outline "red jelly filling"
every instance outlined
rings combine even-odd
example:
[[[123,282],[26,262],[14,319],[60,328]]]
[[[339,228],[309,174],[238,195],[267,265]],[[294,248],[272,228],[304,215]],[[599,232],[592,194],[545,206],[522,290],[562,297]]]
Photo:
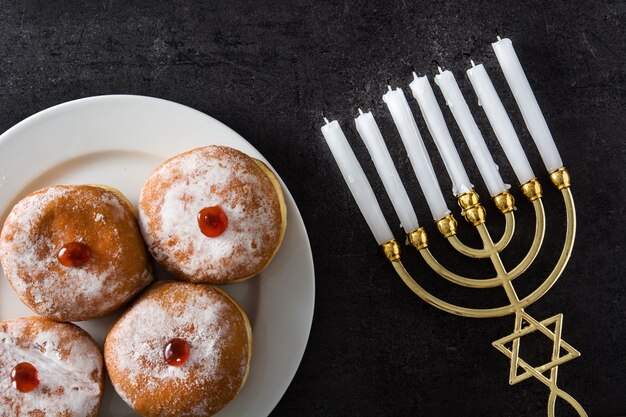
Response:
[[[33,390],[38,386],[40,382],[38,376],[38,372],[36,368],[31,364],[27,362],[21,362],[15,366],[11,372],[11,381],[13,386],[19,391],[25,393],[29,392]]]
[[[82,243],[78,242],[71,242],[64,245],[59,251],[57,257],[58,261],[63,265],[68,267],[73,266],[81,266],[87,262],[92,256],[92,252],[90,248],[86,245]]]
[[[190,348],[188,343],[183,339],[178,338],[174,338],[168,342],[164,349],[164,357],[167,364],[171,366],[181,366],[188,360],[190,353]]]
[[[197,220],[200,229],[203,234],[208,237],[216,237],[221,235],[226,229],[228,225],[228,219],[226,215],[219,206],[205,207],[198,214]]]

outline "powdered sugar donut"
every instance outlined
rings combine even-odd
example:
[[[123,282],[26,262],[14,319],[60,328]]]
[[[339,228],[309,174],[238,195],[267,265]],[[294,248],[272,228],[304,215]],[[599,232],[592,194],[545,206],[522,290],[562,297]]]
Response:
[[[61,417],[96,417],[101,403],[103,384],[103,362],[98,346],[88,334],[77,326],[67,323],[58,323],[47,319],[35,317],[26,317],[0,322],[0,417],[29,417],[38,416]]]
[[[244,384],[248,374],[251,351],[251,329],[246,315],[233,299],[217,288],[208,285],[169,281],[159,281],[148,289],[115,323],[105,340],[105,362],[112,382],[117,392],[137,413],[147,417],[208,417],[216,413],[235,397]]]
[[[225,283],[241,280],[257,274],[266,267],[280,246],[286,226],[286,209],[280,184],[270,169],[260,162],[235,149],[218,146],[209,146],[188,151],[169,159],[151,174],[143,188],[139,203],[139,221],[144,238],[153,256],[171,272],[180,278],[193,282],[214,283]]]
[[[40,315],[59,321],[78,321],[103,316],[120,307],[151,282],[152,278],[148,255],[130,204],[122,194],[115,190],[101,186],[81,185],[64,185],[46,188],[32,193],[18,203],[11,211],[0,234],[0,262],[7,278],[22,301]]]

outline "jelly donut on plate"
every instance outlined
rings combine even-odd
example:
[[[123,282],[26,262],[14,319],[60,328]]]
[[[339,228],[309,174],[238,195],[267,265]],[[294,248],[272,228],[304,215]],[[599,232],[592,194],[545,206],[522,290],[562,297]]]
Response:
[[[97,417],[102,397],[103,383],[103,360],[98,347],[91,337],[79,327],[70,323],[60,323],[37,317],[25,317],[0,322],[0,417]]]
[[[105,361],[111,380],[118,394],[140,415],[148,417],[209,417],[216,413],[235,397],[247,379],[251,354],[251,328],[245,312],[224,292],[214,286],[185,282],[161,281],[154,284],[117,320],[106,337],[104,349]]]
[[[286,229],[286,208],[280,184],[273,172],[264,164],[235,149],[221,146],[209,146],[191,150],[167,160],[150,175],[142,190],[139,203],[139,224],[151,254],[172,273],[182,279],[193,282],[220,284],[243,280],[261,272],[269,263],[281,244]]]
[[[119,191],[103,186],[81,185],[59,185],[33,192],[18,203],[9,214],[0,235],[0,261],[6,277],[22,301],[40,315],[58,321],[81,321],[103,316],[119,308],[150,283],[152,279],[149,257],[142,239],[133,210],[129,202]]]

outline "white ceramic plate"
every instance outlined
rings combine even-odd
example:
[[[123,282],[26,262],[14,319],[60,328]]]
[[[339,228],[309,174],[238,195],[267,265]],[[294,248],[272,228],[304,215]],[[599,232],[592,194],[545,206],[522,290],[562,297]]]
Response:
[[[136,207],[140,190],[149,173],[169,157],[195,147],[213,144],[230,146],[266,162],[262,155],[239,135],[215,119],[185,106],[164,100],[139,96],[114,95],[87,98],[58,105],[31,116],[0,136],[0,225],[4,221],[13,205],[31,191],[54,184],[105,184],[120,189]],[[282,397],[296,372],[304,352],[311,326],[314,306],[314,272],[311,250],[304,224],[293,198],[283,184],[288,213],[288,225],[282,246],[269,266],[260,276],[241,283],[223,286],[242,306],[249,315],[253,330],[253,353],[248,381],[235,400],[219,413],[219,417],[267,416]],[[2,273],[0,279],[0,319],[34,315],[16,296]],[[125,417],[136,415],[117,395],[107,380],[101,416]],[[106,332],[117,316],[79,323],[102,345]],[[156,271],[159,277],[167,275],[164,271]]]

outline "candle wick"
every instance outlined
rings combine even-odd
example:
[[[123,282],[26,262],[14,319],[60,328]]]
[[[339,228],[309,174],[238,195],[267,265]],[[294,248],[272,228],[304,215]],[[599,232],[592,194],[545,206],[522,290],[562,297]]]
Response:
[[[475,67],[475,63],[474,63],[473,59],[470,59],[470,60],[472,67]]]
[[[497,35],[497,40],[500,41],[501,41],[501,39],[500,35]]]
[[[392,89],[390,85],[388,83],[387,88],[388,86],[388,91],[392,91]]]
[[[358,110],[358,111],[362,116],[363,112],[362,109],[359,107]]]
[[[439,66],[437,67],[440,74],[444,72],[443,71],[441,67]]]
[[[329,124],[329,120],[325,117],[323,115],[323,118],[326,124]]]
[[[415,79],[419,78],[418,77],[415,71],[412,72],[414,79]]]

